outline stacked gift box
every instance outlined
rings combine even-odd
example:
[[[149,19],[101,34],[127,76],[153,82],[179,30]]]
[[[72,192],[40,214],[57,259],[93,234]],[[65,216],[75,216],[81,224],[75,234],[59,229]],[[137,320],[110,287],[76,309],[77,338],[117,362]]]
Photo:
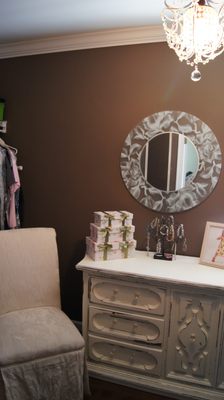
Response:
[[[133,214],[127,211],[98,211],[94,213],[94,222],[90,224],[90,236],[86,237],[86,253],[94,260],[108,260],[132,257],[136,246],[136,241],[134,238],[135,227],[132,223],[133,218]]]

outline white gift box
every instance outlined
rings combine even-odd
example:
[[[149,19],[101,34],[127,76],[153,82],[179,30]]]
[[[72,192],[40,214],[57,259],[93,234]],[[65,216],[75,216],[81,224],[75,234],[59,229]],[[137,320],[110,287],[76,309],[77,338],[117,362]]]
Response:
[[[109,226],[114,227],[118,227],[122,225],[122,223],[121,214],[117,211],[106,211],[104,212],[100,211],[96,211],[98,212],[94,212],[94,223],[98,226],[104,228]]]
[[[131,225],[127,225],[118,227],[106,227],[104,228],[100,227],[93,223],[90,223],[90,236],[93,241],[99,243],[111,243],[119,241],[129,241],[133,239],[134,232],[135,230],[135,226]]]
[[[122,225],[132,225],[133,215],[134,214],[127,211],[120,211],[120,213],[122,220]]]
[[[135,239],[132,240],[124,242],[120,242],[119,245],[122,255],[121,259],[122,258],[126,258],[133,257],[136,248],[137,242]]]
[[[118,250],[113,250],[107,253],[106,259],[103,251],[93,252],[89,250],[87,253],[90,258],[95,261],[104,261],[109,260],[120,259],[122,258],[122,254],[120,249],[116,249]]]
[[[102,243],[96,242],[90,237],[86,237],[86,245],[88,241],[88,246],[94,251],[98,251],[105,248],[116,250],[120,248],[119,246],[120,242],[118,241],[111,243]],[[104,244],[109,245],[105,247],[104,248]]]
[[[88,254],[92,259],[96,261],[101,260],[109,260],[125,258],[134,256],[133,255],[136,247],[136,240],[134,240],[127,242],[116,242],[112,244],[108,243],[101,244],[99,243],[94,242],[90,237],[86,237],[86,254]]]
[[[107,243],[102,244],[94,242],[90,237],[86,237],[86,252],[92,259],[96,261],[99,260],[110,260],[114,259],[121,258],[121,250],[119,246],[119,242],[115,242],[115,244],[111,244]]]

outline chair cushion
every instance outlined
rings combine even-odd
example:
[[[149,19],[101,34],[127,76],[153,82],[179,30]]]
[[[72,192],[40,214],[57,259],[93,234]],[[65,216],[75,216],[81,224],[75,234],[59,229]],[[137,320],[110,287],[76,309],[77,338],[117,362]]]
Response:
[[[69,318],[59,308],[51,307],[37,307],[11,312],[0,316],[0,367],[32,360],[39,358],[43,358],[84,348],[84,340],[77,329]]]

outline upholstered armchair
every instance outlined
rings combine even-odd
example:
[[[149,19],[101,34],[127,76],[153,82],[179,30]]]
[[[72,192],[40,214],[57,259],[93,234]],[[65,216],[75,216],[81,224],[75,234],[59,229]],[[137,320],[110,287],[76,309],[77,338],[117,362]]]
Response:
[[[84,385],[89,385],[85,370],[84,351],[84,340],[70,319],[61,311],[59,281],[58,258],[55,230],[51,228],[29,228],[4,231],[0,231],[0,373],[0,400],[83,400]]]

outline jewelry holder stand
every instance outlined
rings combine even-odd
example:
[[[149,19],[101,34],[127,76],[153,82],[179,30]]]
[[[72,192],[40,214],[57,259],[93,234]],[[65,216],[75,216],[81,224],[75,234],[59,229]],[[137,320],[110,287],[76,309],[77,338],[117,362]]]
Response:
[[[154,255],[155,259],[169,260],[170,261],[176,258],[177,249],[180,245],[182,247],[182,251],[186,252],[187,248],[187,243],[184,230],[184,225],[180,224],[176,225],[174,219],[173,215],[167,216],[155,217],[152,221],[147,227],[147,244],[146,249],[148,253],[150,249],[151,241],[156,247],[156,251]]]

